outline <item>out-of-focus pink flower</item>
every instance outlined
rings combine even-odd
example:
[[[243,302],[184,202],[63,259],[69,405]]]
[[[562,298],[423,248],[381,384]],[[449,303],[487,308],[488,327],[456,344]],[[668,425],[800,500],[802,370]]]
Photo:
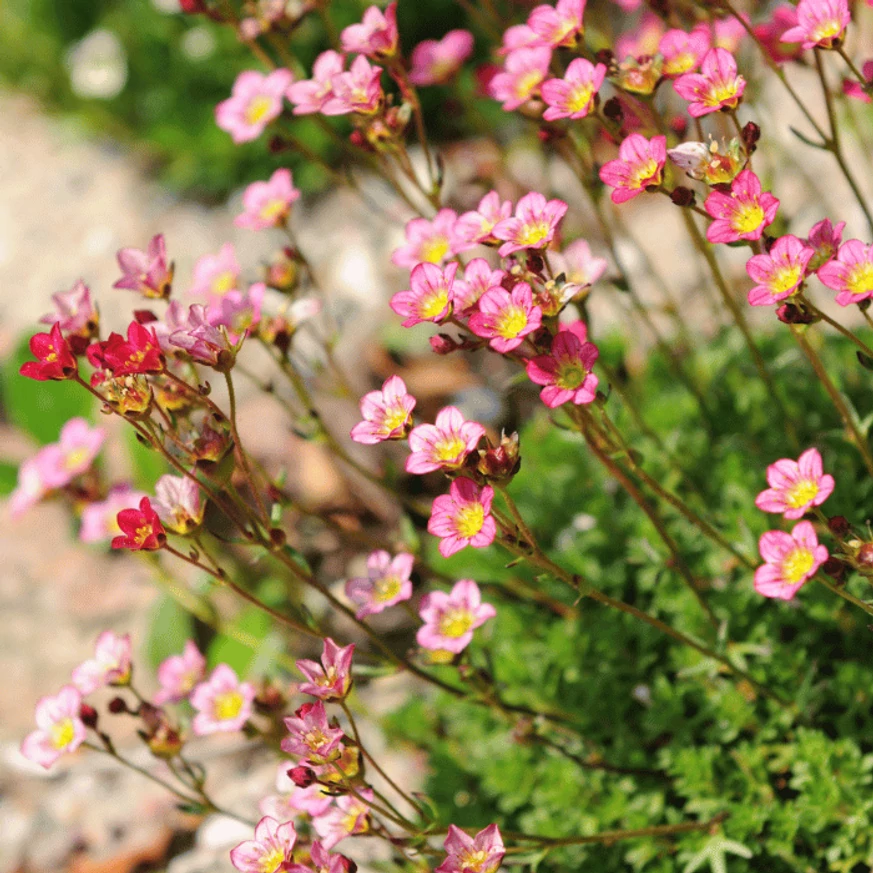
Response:
[[[471,314],[482,295],[491,288],[500,286],[502,281],[506,276],[505,270],[493,269],[485,258],[474,258],[467,265],[462,279],[455,279],[453,286],[453,301],[454,311],[459,314]]]
[[[583,17],[587,0],[557,0],[556,6],[541,5],[532,10],[527,21],[528,27],[537,35],[539,44],[552,48],[565,47],[574,47],[584,30]]]
[[[296,660],[296,666],[309,680],[298,685],[298,690],[302,693],[311,695],[323,700],[332,700],[343,699],[348,693],[352,683],[351,667],[355,644],[340,648],[330,637],[324,639],[321,664],[309,659]]]
[[[423,424],[414,428],[408,437],[411,453],[406,460],[406,472],[421,475],[441,469],[446,470],[456,470],[462,467],[468,455],[475,450],[480,440],[485,434],[485,428],[477,422],[465,420],[463,415],[456,407],[450,406],[441,410],[437,415],[435,424]]]
[[[415,398],[407,392],[405,382],[397,375],[389,377],[383,384],[381,391],[368,392],[360,401],[360,409],[364,420],[360,422],[352,428],[351,437],[355,442],[371,445],[387,440],[405,438],[411,426],[412,412],[416,404]]]
[[[216,122],[220,128],[230,133],[235,143],[242,143],[256,139],[271,121],[281,113],[285,94],[294,79],[290,70],[280,68],[265,75],[255,71],[245,71],[238,76],[233,87],[231,97],[217,105],[215,113]]]
[[[864,63],[861,69],[862,76],[864,77],[867,87],[863,85],[855,79],[844,79],[842,85],[842,90],[845,95],[851,98],[868,104],[873,102],[869,89],[870,85],[873,84],[873,60],[869,60]]]
[[[820,566],[829,556],[825,546],[819,545],[813,525],[807,521],[800,521],[793,529],[790,534],[782,531],[768,531],[761,536],[759,543],[760,555],[766,562],[755,571],[754,590],[766,597],[791,600],[805,583],[814,576]]]
[[[214,668],[208,680],[196,685],[190,696],[190,703],[197,712],[192,723],[192,728],[195,735],[202,736],[220,732],[235,732],[240,731],[253,712],[253,702],[256,695],[255,687],[247,682],[241,682],[233,669],[226,664],[219,664]]]
[[[421,86],[444,84],[452,79],[473,51],[474,39],[470,31],[458,29],[450,31],[440,40],[425,40],[414,47],[411,54],[411,67],[409,78],[413,84]]]
[[[444,845],[448,857],[436,868],[435,873],[496,873],[505,854],[504,845],[497,825],[493,823],[472,837],[454,825],[450,825]]]
[[[117,523],[117,514],[124,509],[135,509],[146,495],[139,491],[132,489],[129,485],[123,484],[112,487],[104,500],[90,503],[82,510],[79,538],[82,542],[90,543],[105,542],[122,533]]]
[[[439,549],[443,557],[448,557],[467,546],[482,548],[491,544],[496,536],[496,523],[490,511],[494,493],[490,486],[480,487],[470,479],[462,477],[452,481],[449,494],[436,497],[433,502],[431,518],[428,523],[428,532],[441,538]]]
[[[292,792],[290,801],[298,808],[312,817],[323,815],[332,805],[333,798],[328,789],[319,784],[313,784],[304,788],[297,788]],[[287,761],[284,766],[287,769]]]
[[[245,293],[238,291],[230,291],[218,301],[212,303],[207,311],[208,321],[215,327],[224,326],[227,330],[230,341],[235,344],[261,322],[263,300],[266,293],[266,285],[262,281],[251,285]]]
[[[783,33],[780,41],[789,43],[800,42],[804,50],[816,47],[833,48],[835,41],[841,40],[851,19],[851,14],[847,0],[800,0],[796,7],[797,24]]]
[[[163,660],[157,669],[157,678],[161,687],[154,697],[154,702],[159,705],[178,702],[186,698],[193,689],[205,676],[206,660],[193,640],[187,640],[181,654],[173,655]]]
[[[795,6],[787,3],[775,7],[768,21],[755,25],[753,29],[755,35],[772,60],[778,63],[782,63],[800,58],[803,52],[803,48],[800,42],[784,42],[782,39],[786,32],[797,26],[797,10]]]
[[[40,323],[52,325],[58,324],[63,334],[82,337],[87,339],[96,333],[99,323],[99,313],[96,306],[92,301],[90,289],[79,279],[70,291],[56,293],[51,296],[56,310],[41,317]]]
[[[152,505],[165,527],[176,533],[184,535],[190,533],[201,524],[205,510],[205,505],[202,501],[199,486],[190,478],[168,474],[159,478],[155,486],[155,498]]]
[[[540,45],[540,36],[526,24],[520,24],[509,27],[503,34],[501,43],[501,47],[498,51],[498,55],[505,56],[520,48],[532,47],[536,47]]]
[[[255,829],[253,840],[244,841],[230,851],[230,861],[240,873],[279,873],[287,870],[293,861],[293,850],[297,835],[293,824],[290,820],[283,823],[265,815],[258,823]]]
[[[367,115],[376,112],[382,100],[382,91],[380,83],[382,69],[369,63],[366,57],[359,55],[352,64],[349,71],[338,73],[331,78],[332,93],[325,101],[321,109],[322,114],[330,116],[354,113]]]
[[[134,248],[122,248],[117,253],[118,263],[123,273],[123,277],[114,283],[113,288],[135,290],[147,298],[167,299],[170,294],[174,270],[172,264],[168,264],[164,236],[160,233],[152,238],[145,251]]]
[[[458,218],[457,213],[450,209],[441,209],[433,219],[417,218],[409,221],[405,229],[406,243],[393,251],[391,261],[397,266],[411,268],[422,262],[438,264],[463,249],[458,247],[455,232],[455,225]]]
[[[823,219],[811,228],[806,243],[815,250],[815,254],[809,264],[808,269],[812,272],[816,272],[835,257],[842,241],[842,233],[845,227],[845,222],[839,222],[834,226],[829,219]]]
[[[224,243],[217,254],[208,254],[199,258],[195,264],[193,271],[193,283],[188,294],[192,296],[203,296],[208,302],[219,299],[232,290],[238,290],[241,269],[235,254],[234,246],[230,243]]]
[[[648,9],[645,10],[636,27],[621,34],[616,42],[614,52],[616,58],[623,60],[630,57],[637,58],[653,56],[657,53],[659,41],[665,30],[662,20]]]
[[[552,340],[550,354],[533,357],[526,363],[528,377],[537,384],[544,386],[539,394],[544,403],[551,409],[568,402],[579,405],[590,403],[595,399],[598,379],[591,371],[599,355],[597,347],[587,340],[587,329],[582,321],[567,325],[562,325],[557,334]]]
[[[773,222],[779,207],[779,200],[770,193],[763,191],[760,180],[751,169],[745,169],[732,181],[730,195],[714,190],[708,196],[704,204],[705,211],[715,219],[707,229],[706,236],[710,243],[728,243],[743,240],[756,240],[761,238],[765,227]]]
[[[530,192],[518,201],[513,216],[500,221],[493,229],[493,236],[505,243],[498,250],[502,258],[516,251],[527,249],[545,249],[553,239],[559,223],[568,210],[568,204],[558,199],[547,200],[540,192]]]
[[[554,275],[558,276],[563,273],[568,283],[584,287],[592,285],[602,277],[608,268],[608,261],[604,258],[592,256],[590,245],[583,239],[577,239],[560,252],[551,251],[547,252],[547,259]]]
[[[699,117],[723,109],[733,109],[737,107],[745,89],[745,79],[738,74],[736,61],[731,53],[722,48],[713,48],[708,51],[702,60],[700,73],[686,73],[675,80],[673,85],[678,95],[690,102],[688,110],[692,117]]]
[[[226,334],[218,330],[210,321],[205,307],[199,304],[192,304],[189,309],[186,326],[170,335],[169,343],[184,350],[196,361],[220,369],[228,367],[235,357],[234,349]]]
[[[361,619],[369,615],[381,613],[384,609],[411,598],[412,594],[412,583],[410,579],[415,557],[408,553],[399,553],[393,559],[386,550],[377,550],[370,553],[367,560],[367,576],[351,578],[346,582],[345,591],[347,597],[358,607],[356,617]]]
[[[524,337],[540,328],[542,320],[542,313],[540,307],[533,304],[532,292],[528,283],[516,283],[510,293],[501,287],[492,287],[478,300],[478,310],[471,315],[468,322],[470,330],[478,336],[488,339],[490,347],[501,354],[514,350],[524,341]]]
[[[614,203],[623,203],[643,193],[647,187],[660,185],[664,166],[666,161],[666,136],[655,136],[650,141],[640,134],[634,133],[625,138],[619,148],[619,158],[606,163],[600,170],[599,174],[602,181],[614,189],[610,195]]]
[[[238,227],[260,230],[284,225],[289,215],[291,204],[300,197],[300,191],[294,187],[291,171],[284,168],[275,171],[268,181],[254,182],[247,187],[243,195],[244,212],[236,217],[233,223]]]
[[[320,113],[326,102],[333,96],[333,80],[344,71],[344,56],[332,49],[321,53],[314,62],[312,79],[299,81],[291,84],[287,91],[288,100],[294,104],[293,114],[298,115]]]
[[[336,806],[324,814],[313,819],[313,825],[316,832],[321,838],[321,843],[324,849],[330,849],[348,836],[365,833],[369,830],[369,805],[374,799],[373,791],[369,788],[356,791],[358,796],[348,795],[337,798]]]
[[[453,225],[452,235],[460,252],[462,244],[465,248],[480,243],[492,243],[498,241],[493,235],[494,226],[511,216],[513,204],[509,201],[502,201],[497,191],[492,191],[482,197],[476,210],[469,211],[461,215]]]
[[[51,487],[46,483],[43,473],[43,461],[46,457],[45,448],[34,456],[23,462],[18,469],[17,484],[10,496],[8,505],[10,515],[13,519],[18,518],[29,509],[38,503],[51,491]]]
[[[754,306],[768,305],[784,300],[797,292],[806,275],[808,265],[816,251],[792,235],[785,235],[777,240],[768,252],[753,256],[746,264],[746,272],[758,284],[748,292],[748,302]]]
[[[873,297],[873,245],[867,246],[861,241],[853,239],[842,244],[835,259],[831,260],[819,269],[817,274],[820,281],[829,288],[838,292],[836,302],[843,307]]]
[[[694,71],[710,48],[710,41],[707,33],[700,30],[694,30],[687,32],[677,29],[672,29],[663,34],[659,42],[659,51],[664,59],[662,71],[665,76],[677,76]]]
[[[86,738],[86,729],[79,715],[81,704],[81,693],[73,686],[65,686],[53,697],[47,696],[40,699],[36,706],[35,715],[37,729],[29,734],[21,744],[21,753],[27,759],[47,769],[64,754],[74,752]]]
[[[351,53],[360,53],[376,60],[384,60],[392,57],[397,53],[399,38],[396,17],[397,2],[393,2],[382,12],[377,6],[371,6],[366,10],[360,23],[347,26],[341,33],[341,45],[344,52]]]
[[[43,483],[50,489],[60,488],[88,470],[102,447],[106,437],[106,430],[100,427],[91,428],[85,419],[77,417],[66,422],[61,431],[58,442],[45,447],[40,453],[40,469]]]
[[[77,666],[72,673],[72,683],[82,695],[86,695],[106,685],[117,686],[127,685],[130,680],[132,668],[131,657],[131,643],[129,634],[119,635],[107,630],[99,635],[95,644],[94,657]]]
[[[492,97],[502,102],[502,108],[508,112],[516,109],[536,94],[542,82],[546,79],[551,59],[551,49],[546,47],[526,47],[514,49],[506,58],[503,69],[490,80],[489,90]]]
[[[569,65],[563,78],[555,78],[545,81],[541,87],[542,98],[548,106],[543,115],[544,120],[554,120],[562,118],[580,119],[586,117],[592,108],[595,96],[599,90],[606,74],[606,66],[600,63],[595,65],[583,58],[575,58]]]
[[[410,327],[425,321],[440,323],[450,315],[452,306],[454,277],[459,265],[453,262],[447,265],[444,270],[432,263],[422,263],[415,266],[411,272],[409,289],[399,292],[392,297],[389,304],[394,312],[404,318],[403,327]]]
[[[315,764],[324,764],[339,757],[341,751],[344,734],[340,728],[331,727],[328,721],[323,702],[319,700],[314,703],[306,703],[297,710],[294,716],[285,718],[284,723],[290,734],[281,741],[281,749],[291,754],[298,755]]]
[[[482,602],[478,585],[473,580],[459,580],[453,587],[450,593],[435,590],[424,596],[419,607],[419,614],[424,624],[417,632],[417,642],[423,648],[435,651],[445,651],[457,654],[467,647],[472,640],[474,630],[496,615],[496,609],[490,604]]]
[[[797,461],[782,458],[767,468],[767,480],[770,488],[761,492],[754,501],[758,508],[766,512],[783,514],[786,519],[794,520],[799,519],[813,507],[821,505],[831,494],[835,486],[834,477],[823,473],[823,465],[821,456],[817,449],[811,448],[801,454]]]
[[[321,841],[315,840],[310,847],[310,859],[312,866],[293,864],[288,868],[287,873],[348,873],[352,869],[352,862],[343,855],[331,854]]]

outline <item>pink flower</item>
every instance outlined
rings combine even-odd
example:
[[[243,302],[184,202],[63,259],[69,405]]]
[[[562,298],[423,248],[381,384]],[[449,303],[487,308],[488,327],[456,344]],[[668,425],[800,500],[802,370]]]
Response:
[[[835,260],[830,261],[820,268],[817,275],[822,283],[833,290],[838,291],[836,301],[839,305],[846,306],[873,297],[873,245],[867,247],[861,241],[853,239],[842,244]]]
[[[357,791],[358,796],[348,795],[337,798],[336,807],[313,819],[313,827],[321,838],[321,843],[324,849],[330,849],[348,836],[369,832],[369,805],[374,799],[373,791],[369,789],[361,789]]]
[[[253,71],[246,71],[238,75],[232,90],[232,96],[217,105],[215,112],[216,122],[219,127],[231,134],[233,141],[238,144],[256,139],[271,121],[275,119],[282,111],[285,92],[294,79],[290,70],[280,68],[266,75]]]
[[[463,279],[456,279],[453,286],[453,305],[456,313],[470,314],[483,294],[492,287],[500,286],[506,274],[503,270],[495,269],[483,258],[475,258],[468,263],[464,271]]]
[[[808,265],[815,251],[793,235],[785,235],[775,242],[768,253],[753,256],[746,264],[746,272],[758,284],[748,292],[748,302],[754,306],[768,305],[784,300],[796,293],[805,278]]]
[[[29,734],[21,744],[21,753],[27,759],[47,769],[64,754],[74,752],[86,738],[86,728],[79,716],[81,704],[81,696],[78,690],[71,686],[64,686],[55,697],[42,697],[37,704],[35,714],[37,729]]]
[[[440,495],[433,500],[431,517],[428,523],[428,532],[443,539],[438,547],[443,557],[448,557],[467,546],[482,548],[491,544],[496,536],[496,523],[490,513],[494,492],[490,486],[480,487],[470,479],[462,477],[453,481],[448,495]]]
[[[329,725],[323,702],[319,700],[314,703],[306,703],[298,709],[293,717],[288,717],[283,720],[290,734],[282,740],[281,747],[284,752],[305,757],[312,764],[323,764],[340,756],[344,734],[342,730]]]
[[[578,38],[584,31],[583,16],[587,0],[557,0],[556,6],[542,5],[532,10],[527,21],[528,27],[537,35],[539,44],[554,48],[575,46]]]
[[[760,555],[766,562],[755,571],[754,590],[766,597],[791,600],[806,581],[813,577],[821,565],[829,556],[825,546],[819,545],[813,525],[807,521],[800,521],[790,533],[776,530],[764,533],[759,540]]]
[[[401,378],[395,375],[384,381],[381,391],[368,392],[360,401],[360,410],[364,419],[352,428],[351,437],[355,442],[371,445],[387,440],[405,438],[411,425],[413,410],[416,404],[415,398],[407,392],[405,384]]]
[[[214,669],[207,681],[197,684],[190,696],[190,703],[197,712],[192,723],[193,732],[197,737],[222,732],[235,732],[241,730],[253,712],[253,703],[256,693],[254,686],[247,682],[241,682],[233,669],[226,664],[219,664]]]
[[[299,864],[293,864],[288,868],[287,873],[349,873],[352,868],[352,864],[349,859],[342,855],[330,853],[326,847],[317,840],[312,843],[310,850],[310,859],[312,867]]]
[[[676,76],[690,72],[697,68],[703,57],[710,48],[710,40],[708,34],[701,30],[693,30],[689,33],[678,29],[672,29],[664,33],[659,42],[658,50],[664,59],[662,70],[664,76]]]
[[[248,186],[243,195],[244,212],[235,218],[234,224],[239,227],[257,230],[284,226],[289,214],[291,205],[300,197],[300,191],[294,187],[291,171],[283,168],[275,171],[267,182],[255,182]]]
[[[519,48],[536,47],[540,45],[540,36],[526,24],[510,26],[503,34],[502,39],[501,47],[498,51],[498,55],[508,55]]]
[[[61,488],[68,484],[76,477],[88,471],[106,439],[106,430],[100,427],[91,428],[85,419],[77,417],[66,422],[61,431],[58,442],[45,447],[40,453],[40,470],[43,483],[50,489]]]
[[[377,6],[371,6],[366,10],[360,23],[347,26],[341,33],[341,45],[344,52],[366,54],[375,60],[392,58],[397,52],[399,37],[396,19],[397,2],[392,2],[383,13]]]
[[[123,686],[129,683],[132,671],[131,656],[131,644],[129,634],[119,635],[107,630],[98,636],[95,646],[94,658],[86,661],[75,668],[72,673],[72,683],[82,695],[87,695],[104,686]]]
[[[197,304],[192,304],[189,309],[186,327],[171,334],[169,340],[172,345],[185,350],[195,361],[217,368],[225,368],[233,361],[235,353],[226,333],[219,330],[211,324],[204,306]]]
[[[815,47],[832,48],[836,40],[841,40],[851,17],[847,0],[800,0],[796,7],[797,25],[782,34],[781,41],[789,43],[802,42],[802,49],[810,49]]]
[[[499,868],[505,854],[503,842],[497,825],[493,823],[472,837],[454,825],[450,825],[444,846],[448,856],[436,869],[435,873],[495,873]]]
[[[861,68],[861,73],[866,83],[866,86],[854,79],[844,79],[842,83],[842,90],[845,95],[851,98],[868,104],[873,102],[873,98],[869,92],[869,87],[873,79],[873,61],[867,60]]]
[[[779,200],[768,192],[763,192],[760,180],[751,169],[745,169],[731,182],[731,193],[727,194],[714,190],[709,195],[704,204],[707,213],[715,219],[707,229],[706,238],[713,243],[727,243],[742,240],[756,240],[761,238],[765,227],[771,224],[775,217],[779,207]]]
[[[831,475],[823,474],[822,458],[817,449],[811,448],[802,453],[797,461],[786,459],[780,460],[767,467],[767,481],[771,487],[758,495],[755,501],[756,506],[765,512],[782,513],[786,519],[795,520],[800,518],[812,507],[821,505],[832,493],[835,483]]]
[[[469,211],[461,215],[454,224],[452,233],[457,245],[470,246],[479,243],[489,243],[496,242],[493,232],[494,227],[503,220],[508,219],[512,212],[512,203],[508,201],[502,201],[497,191],[492,191],[483,196],[476,210]]]
[[[296,660],[296,666],[310,681],[299,684],[298,690],[302,693],[317,697],[322,700],[335,700],[345,698],[351,686],[352,679],[351,670],[352,659],[355,648],[354,644],[341,648],[329,637],[323,640],[323,651],[320,664],[308,659]]]
[[[225,243],[216,255],[205,255],[198,259],[193,270],[193,283],[189,293],[193,296],[203,295],[208,301],[219,299],[232,290],[238,290],[241,269],[236,257],[234,246],[230,243]]]
[[[638,58],[653,56],[657,53],[659,41],[665,30],[662,20],[649,10],[645,10],[642,15],[636,27],[622,34],[615,43],[614,55],[617,59]]]
[[[372,66],[363,55],[359,55],[352,64],[348,72],[339,72],[331,78],[332,94],[325,101],[321,109],[322,114],[330,116],[353,113],[364,114],[373,114],[379,107],[382,97],[382,91],[380,83],[382,69],[377,66]]]
[[[558,225],[568,209],[568,205],[562,200],[554,199],[548,201],[540,192],[530,192],[518,201],[514,216],[500,221],[493,229],[494,238],[505,241],[499,250],[500,257],[505,257],[513,252],[525,249],[545,249],[553,239]]]
[[[544,386],[539,396],[548,407],[553,408],[568,402],[578,405],[590,403],[595,399],[598,379],[591,371],[599,355],[597,347],[587,340],[587,331],[584,324],[580,321],[570,325],[561,325],[558,334],[552,339],[550,355],[531,357],[526,366],[528,376],[534,383]]]
[[[170,302],[165,311],[163,318],[149,323],[153,333],[157,338],[161,350],[167,354],[177,352],[178,348],[170,344],[170,336],[177,331],[186,329],[188,325],[187,321],[189,312],[188,307],[174,299]]]
[[[313,78],[309,80],[302,80],[291,84],[287,91],[288,100],[295,105],[293,111],[295,115],[311,114],[320,112],[326,103],[333,95],[333,80],[344,71],[344,56],[335,51],[329,50],[320,54],[313,65]]]
[[[255,829],[253,840],[244,841],[230,851],[230,860],[234,867],[242,873],[276,873],[287,870],[293,861],[293,850],[297,835],[291,820],[281,824],[275,819],[265,816],[258,823]]]
[[[79,538],[82,542],[90,543],[103,542],[121,534],[121,530],[117,523],[117,516],[120,511],[126,509],[136,509],[145,494],[132,489],[129,485],[114,485],[103,501],[89,503],[82,511]]]
[[[440,323],[448,317],[451,311],[453,294],[453,280],[458,268],[458,263],[451,263],[443,270],[433,263],[421,263],[413,268],[410,278],[410,289],[397,293],[391,298],[390,305],[393,311],[404,318],[402,325],[407,328],[425,321]]]
[[[161,233],[152,238],[146,251],[133,248],[123,248],[117,252],[118,263],[124,275],[113,284],[114,288],[135,290],[147,298],[165,299],[169,297],[174,270],[172,265],[167,263],[165,240]]]
[[[478,585],[473,580],[459,580],[453,587],[450,593],[435,591],[428,594],[421,601],[419,612],[424,624],[417,632],[417,642],[423,648],[434,651],[445,651],[457,654],[467,647],[472,640],[474,630],[496,615],[496,609],[490,604],[482,603]]]
[[[444,84],[451,80],[461,67],[463,63],[472,53],[474,45],[474,38],[468,30],[451,30],[440,40],[425,40],[414,47],[411,54],[411,67],[409,78],[414,85],[422,86]]]
[[[205,507],[197,483],[189,478],[167,474],[159,478],[155,486],[155,498],[152,502],[152,506],[165,527],[174,532],[183,535],[190,533],[202,523]]]
[[[45,447],[33,457],[28,459],[21,464],[18,471],[16,488],[11,493],[8,504],[10,516],[14,519],[18,518],[35,505],[39,503],[52,489],[45,480],[44,470],[54,468],[54,462],[47,466],[43,463],[47,458],[46,449],[51,447]]]
[[[687,73],[674,80],[674,88],[679,96],[689,101],[689,112],[692,117],[697,117],[726,108],[732,109],[736,108],[745,90],[745,79],[738,75],[736,62],[732,54],[725,49],[716,47],[708,51],[702,61],[700,73]]]
[[[154,702],[159,705],[183,701],[205,675],[206,659],[192,640],[187,640],[182,653],[168,657],[158,666],[157,675],[161,688],[154,696]]]
[[[491,79],[489,90],[492,97],[502,102],[502,108],[508,112],[516,109],[536,94],[540,85],[546,78],[551,60],[551,49],[547,47],[521,47],[513,50],[506,58],[503,70]]]
[[[588,242],[582,239],[577,239],[560,252],[548,251],[547,257],[553,273],[557,276],[563,273],[568,283],[584,287],[592,285],[601,278],[608,268],[608,262],[605,258],[593,257]]]
[[[54,311],[40,318],[40,323],[52,325],[57,323],[64,334],[88,338],[96,333],[99,322],[99,313],[91,298],[91,293],[89,287],[80,279],[69,291],[52,294],[52,300],[55,306]]]
[[[785,3],[775,8],[770,19],[754,27],[753,32],[773,61],[777,63],[783,63],[790,60],[796,60],[802,56],[803,48],[799,42],[783,42],[782,37],[791,29],[797,27],[797,10],[795,6]]]
[[[406,244],[394,250],[391,260],[397,266],[411,268],[422,262],[438,264],[463,249],[457,247],[454,229],[458,214],[452,209],[441,209],[432,220],[421,218],[413,219],[407,223],[405,230]]]
[[[410,599],[412,595],[412,583],[410,579],[415,557],[408,553],[399,553],[392,559],[388,551],[377,550],[370,553],[367,560],[367,577],[358,577],[347,580],[345,588],[346,596],[358,607],[356,618],[361,619],[369,615],[381,613],[384,609]]]
[[[543,115],[544,120],[553,120],[563,118],[580,119],[586,117],[593,106],[594,98],[602,84],[606,73],[606,66],[600,63],[595,65],[583,58],[575,58],[569,65],[563,78],[556,78],[545,81],[541,87],[542,98],[548,106]]]
[[[533,304],[531,287],[526,283],[517,283],[510,293],[501,287],[490,288],[478,301],[478,310],[469,317],[469,329],[478,336],[489,339],[489,346],[499,353],[509,352],[521,345],[525,336],[539,329],[541,325],[542,315],[540,308]]]
[[[291,796],[290,801],[299,809],[311,816],[316,817],[324,814],[332,805],[332,796],[329,792],[330,790],[319,784],[313,784],[308,787],[295,789]],[[287,761],[283,766],[287,772]]]
[[[810,263],[808,269],[812,272],[816,272],[825,264],[832,260],[836,255],[842,240],[842,232],[845,227],[845,222],[839,222],[835,227],[829,219],[824,219],[811,228],[806,244],[815,249],[815,254]]]
[[[422,424],[413,429],[409,436],[409,442],[411,453],[406,460],[406,471],[418,475],[439,470],[456,470],[462,467],[468,455],[475,450],[480,440],[485,434],[485,427],[475,422],[465,420],[461,412],[452,405],[441,410],[437,415],[435,424]]]
[[[120,510],[117,515],[116,523],[122,533],[111,540],[111,549],[129,549],[133,551],[144,550],[150,551],[162,549],[166,543],[166,534],[158,517],[152,508],[148,497],[142,497],[138,508],[129,508]]]
[[[634,133],[625,138],[619,148],[619,158],[608,162],[600,169],[600,178],[605,184],[614,188],[610,196],[614,203],[622,203],[634,198],[645,191],[647,187],[661,185],[662,173],[666,160],[666,136],[655,136],[650,141],[640,134]]]
[[[252,329],[260,323],[261,319],[263,299],[266,293],[266,285],[262,281],[251,285],[245,293],[238,291],[230,291],[217,301],[213,301],[206,313],[211,325],[215,327],[226,326],[230,341],[235,344],[243,337],[249,334]],[[302,301],[294,301],[298,304]]]

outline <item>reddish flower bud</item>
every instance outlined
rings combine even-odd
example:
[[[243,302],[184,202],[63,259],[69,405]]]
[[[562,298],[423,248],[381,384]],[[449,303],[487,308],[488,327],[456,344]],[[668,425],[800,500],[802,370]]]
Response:
[[[694,205],[696,198],[695,193],[692,189],[682,186],[677,186],[670,194],[670,198],[675,205],[682,207],[690,207]]]
[[[192,15],[199,14],[207,12],[207,7],[204,0],[179,0],[180,9],[182,13]]]
[[[140,502],[139,509],[125,509],[118,512],[117,523],[123,534],[114,538],[111,544],[113,549],[127,548],[133,550],[156,550],[162,548],[166,543],[166,534],[158,516],[152,507],[148,497],[144,497]]]
[[[785,303],[776,310],[776,314],[780,321],[787,324],[810,324],[816,321],[815,316],[811,313],[792,303]]]
[[[287,775],[297,787],[306,788],[315,783],[317,777],[314,771],[310,768],[303,766],[291,767],[287,772]]]
[[[755,123],[750,121],[742,128],[742,140],[747,152],[751,154],[755,150],[761,135],[760,127]]]
[[[98,711],[92,706],[84,702],[80,704],[79,715],[80,720],[88,727],[93,729],[97,727],[98,719]]]
[[[840,580],[845,576],[846,565],[839,559],[832,556],[825,561],[822,566],[822,570],[828,575],[836,580]]]
[[[507,482],[519,471],[521,461],[519,451],[519,435],[514,433],[509,436],[503,434],[498,446],[479,451],[478,471],[491,482]]]
[[[151,323],[159,320],[156,314],[150,310],[134,310],[133,315],[136,322],[143,325]]]
[[[436,336],[430,337],[429,342],[434,353],[440,355],[447,355],[457,350],[460,346],[450,335],[441,333]]]
[[[109,701],[107,708],[110,713],[115,714],[120,714],[129,712],[129,710],[126,701],[121,697],[115,697]]]
[[[34,334],[29,343],[30,351],[38,360],[24,363],[19,370],[21,375],[39,381],[72,379],[78,374],[77,363],[68,343],[62,335],[59,323],[55,323],[49,333]]]
[[[828,527],[831,533],[838,537],[843,537],[849,532],[850,526],[848,521],[843,515],[836,515],[828,519]]]
[[[620,122],[622,121],[624,113],[622,106],[618,98],[612,97],[604,103],[603,110],[604,116],[613,121]]]
[[[873,569],[873,543],[863,543],[857,552],[855,560],[860,570],[868,570]]]

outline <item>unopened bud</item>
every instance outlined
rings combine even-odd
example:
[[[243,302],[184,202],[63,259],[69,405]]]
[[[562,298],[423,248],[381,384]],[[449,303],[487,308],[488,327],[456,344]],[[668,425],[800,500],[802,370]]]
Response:
[[[845,574],[846,566],[842,561],[835,557],[830,557],[822,564],[822,570],[828,575],[838,581],[842,579]]]
[[[828,528],[832,534],[838,537],[844,537],[848,532],[850,527],[847,519],[841,515],[836,515],[828,518]]]
[[[751,121],[742,128],[742,141],[749,155],[755,150],[761,135],[760,127],[755,123]]]
[[[608,100],[604,103],[603,110],[604,116],[611,120],[618,122],[622,121],[624,113],[620,101],[614,97]]]
[[[126,702],[122,697],[115,697],[108,702],[108,711],[113,714],[120,714],[130,712]]]
[[[694,205],[696,199],[695,192],[690,188],[683,186],[677,186],[670,194],[670,198],[675,205],[682,207],[690,207]]]
[[[436,336],[430,337],[430,344],[434,353],[440,355],[447,355],[459,349],[459,345],[450,335],[441,333]]]
[[[302,788],[307,788],[316,782],[316,774],[312,769],[304,766],[297,766],[291,768],[287,771],[287,775],[296,786]]]
[[[873,543],[864,543],[857,552],[855,559],[859,568],[867,570],[873,568]]]
[[[500,483],[508,482],[519,470],[521,461],[519,450],[519,436],[517,432],[508,436],[503,433],[499,444],[479,451],[478,471],[490,481]]]
[[[80,703],[79,718],[88,728],[96,728],[98,721],[98,712],[94,707],[86,703]]]
[[[776,310],[776,314],[780,321],[787,324],[798,325],[814,323],[816,320],[815,316],[794,303],[785,303]]]

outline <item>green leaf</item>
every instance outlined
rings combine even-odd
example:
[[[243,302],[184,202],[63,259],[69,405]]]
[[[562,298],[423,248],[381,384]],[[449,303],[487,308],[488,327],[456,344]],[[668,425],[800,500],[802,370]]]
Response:
[[[169,595],[165,595],[155,606],[150,617],[148,637],[146,643],[146,654],[149,662],[154,668],[168,656],[181,652],[186,641],[194,636],[194,625],[190,614]]]
[[[17,482],[17,475],[18,467],[14,464],[6,462],[0,462],[0,495],[4,496],[10,494],[16,486]]]
[[[137,439],[137,432],[127,426],[124,431],[124,439],[131,464],[133,482],[136,488],[151,493],[154,489],[155,483],[163,475],[169,472],[169,465],[158,451],[144,444]]]
[[[256,639],[259,645],[255,649],[227,635],[221,634],[214,639],[207,653],[208,664],[213,667],[219,663],[226,663],[234,669],[239,676],[247,675],[255,660],[263,643],[270,633],[272,626],[271,618],[258,608],[252,607],[245,610],[240,616],[237,622],[237,627]]]

